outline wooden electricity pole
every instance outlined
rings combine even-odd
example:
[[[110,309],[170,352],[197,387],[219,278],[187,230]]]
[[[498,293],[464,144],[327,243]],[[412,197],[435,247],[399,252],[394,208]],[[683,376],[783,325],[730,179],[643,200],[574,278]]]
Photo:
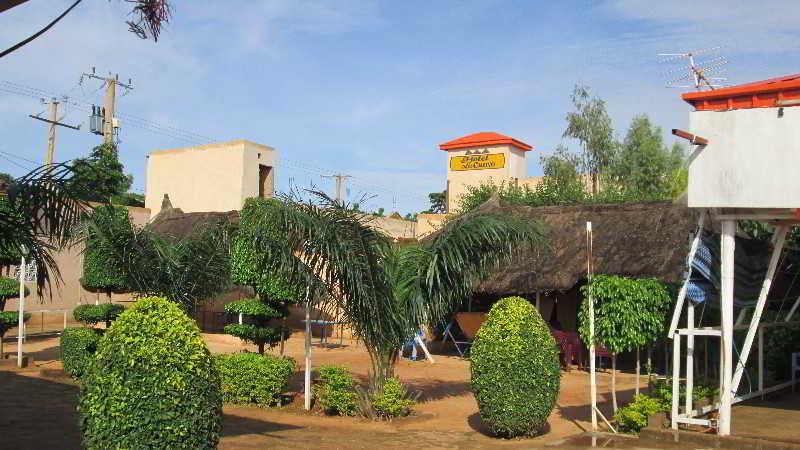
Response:
[[[331,175],[323,175],[322,178],[331,178],[335,179],[336,183],[335,198],[338,202],[345,202],[347,196],[346,193],[346,181],[348,178],[352,178],[352,176],[343,174],[335,174]]]
[[[59,102],[54,97],[48,102],[49,108],[49,118],[47,119],[43,118],[38,115],[29,115],[31,118],[42,121],[48,124],[47,133],[47,148],[45,156],[45,165],[49,167],[53,165],[55,149],[56,141],[56,127],[61,126],[76,130],[80,130],[80,125],[74,126],[60,122],[58,118],[58,108]]]

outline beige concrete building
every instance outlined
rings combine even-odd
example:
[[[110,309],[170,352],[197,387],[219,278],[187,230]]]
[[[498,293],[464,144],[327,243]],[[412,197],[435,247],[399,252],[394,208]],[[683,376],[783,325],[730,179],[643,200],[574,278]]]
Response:
[[[467,193],[470,186],[477,186],[488,183],[500,184],[512,182],[518,183],[527,179],[527,168],[526,153],[534,148],[530,145],[511,137],[494,132],[480,132],[465,136],[440,144],[439,149],[448,152],[447,183],[447,206],[448,212],[457,212],[458,204],[460,197]]]
[[[268,198],[274,195],[275,171],[277,163],[277,151],[271,147],[240,139],[228,142],[156,151],[148,154],[145,205],[151,212],[151,218],[159,213],[164,195],[168,195],[173,205],[180,208],[185,212],[208,212],[240,210],[246,198],[255,197],[263,197]]]

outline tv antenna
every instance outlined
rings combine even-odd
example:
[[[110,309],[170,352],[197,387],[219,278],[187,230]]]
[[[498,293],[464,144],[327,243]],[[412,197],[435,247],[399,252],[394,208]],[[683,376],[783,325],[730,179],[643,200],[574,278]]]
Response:
[[[659,56],[664,57],[661,63],[667,63],[678,60],[685,60],[689,65],[674,68],[665,72],[667,87],[684,88],[693,88],[697,90],[708,89],[712,90],[718,87],[722,87],[727,78],[709,75],[721,74],[728,61],[724,56],[716,55],[721,47],[714,47],[705,50],[676,53],[660,53]]]

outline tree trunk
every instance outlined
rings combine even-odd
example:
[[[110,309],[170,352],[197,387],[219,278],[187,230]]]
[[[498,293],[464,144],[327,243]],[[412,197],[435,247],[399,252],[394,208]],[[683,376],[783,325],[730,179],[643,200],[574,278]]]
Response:
[[[612,396],[612,406],[614,414],[616,414],[618,407],[616,391],[616,354],[611,354],[612,370],[611,386]]]
[[[0,336],[0,359],[5,359],[4,348],[4,341],[3,343],[4,338],[1,334]]]
[[[264,353],[265,344],[264,342],[260,342],[256,345],[258,345],[258,350],[259,354],[263,355]]]
[[[284,351],[285,337],[284,332],[286,328],[285,326],[286,322],[286,317],[283,317],[281,323],[281,328],[280,349],[280,355],[282,356],[284,355]]]
[[[372,366],[370,385],[370,391],[373,393],[381,392],[386,381],[394,376],[394,369],[397,361],[398,353],[396,349],[384,350],[372,347],[367,347],[373,349],[369,352]]]
[[[652,347],[648,347],[647,352],[647,366],[648,388],[648,393],[652,393],[653,372],[652,359]]]
[[[640,350],[637,346],[636,351],[636,378],[635,395],[639,395],[640,393]]]

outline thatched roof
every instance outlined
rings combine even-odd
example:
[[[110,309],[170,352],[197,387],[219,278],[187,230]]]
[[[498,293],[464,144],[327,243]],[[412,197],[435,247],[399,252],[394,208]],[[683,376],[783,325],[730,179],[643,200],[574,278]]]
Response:
[[[162,204],[162,208],[159,212],[147,226],[151,230],[159,235],[180,239],[187,237],[207,227],[226,222],[236,225],[239,221],[239,211],[217,212],[200,212],[184,213],[180,208],[176,208],[172,206],[166,194]]]
[[[655,202],[601,205],[530,207],[504,205],[496,196],[478,208],[477,212],[508,214],[542,221],[550,248],[538,254],[530,253],[524,255],[517,262],[502,270],[480,285],[477,291],[489,294],[528,294],[541,290],[568,290],[586,277],[587,263],[586,222],[591,220],[593,231],[593,257],[594,273],[639,277],[650,277],[671,283],[681,283],[689,248],[689,237],[697,225],[695,212],[685,206],[668,202]]]

